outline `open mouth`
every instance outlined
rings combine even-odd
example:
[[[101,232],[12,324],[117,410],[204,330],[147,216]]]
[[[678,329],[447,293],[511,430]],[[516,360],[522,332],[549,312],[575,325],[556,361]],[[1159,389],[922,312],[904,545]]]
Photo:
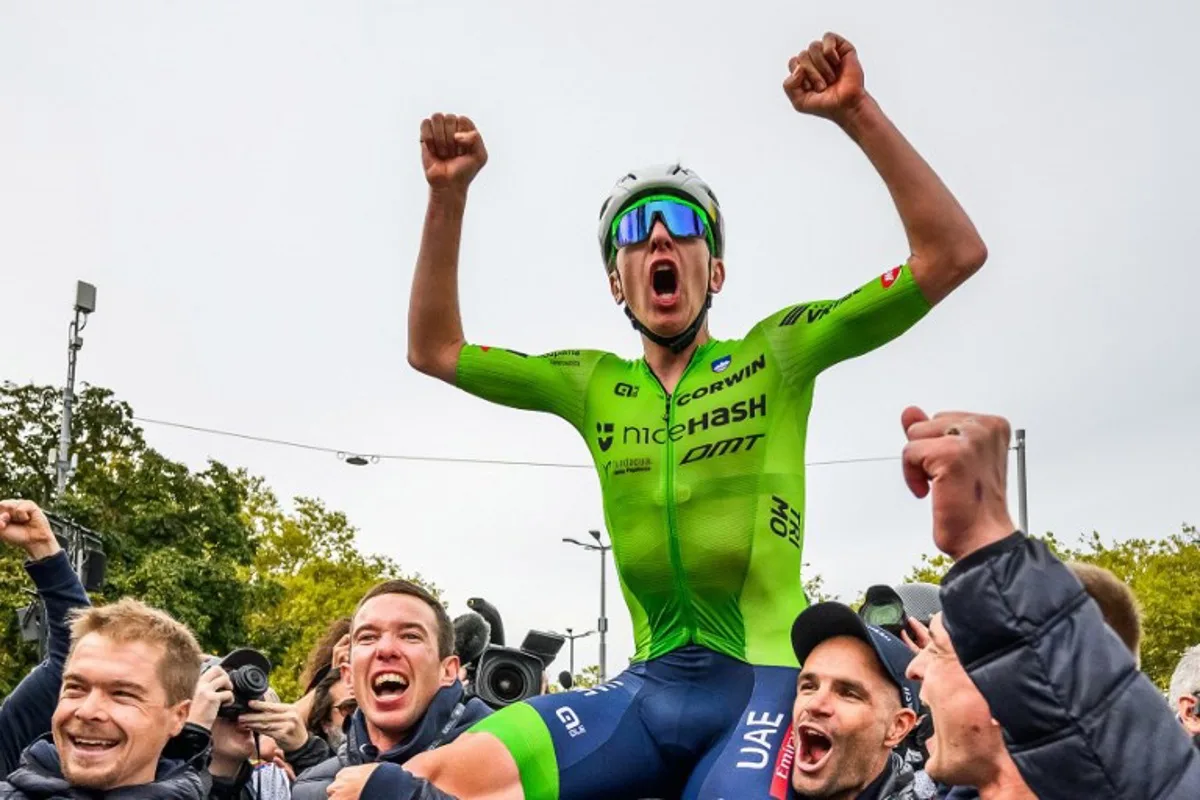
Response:
[[[397,673],[381,673],[374,678],[371,685],[376,698],[396,698],[401,696],[407,689],[409,685],[408,679]]]
[[[119,740],[93,737],[84,737],[68,736],[69,741],[74,749],[82,753],[93,755],[97,755],[105,753],[116,748],[119,744]]]
[[[822,731],[812,726],[803,724],[797,727],[797,739],[796,768],[804,772],[811,773],[819,771],[825,764],[831,755],[833,743],[831,738]]]
[[[663,298],[669,298],[677,294],[679,281],[677,269],[672,261],[662,260],[652,265],[651,272],[652,289],[656,297]]]

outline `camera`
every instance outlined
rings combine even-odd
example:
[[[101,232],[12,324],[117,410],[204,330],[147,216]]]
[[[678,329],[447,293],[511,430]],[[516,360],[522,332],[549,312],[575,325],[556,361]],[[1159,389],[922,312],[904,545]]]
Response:
[[[210,658],[205,666],[206,670],[214,666],[220,666],[228,675],[232,684],[233,702],[221,705],[217,717],[235,721],[241,714],[252,712],[249,702],[263,699],[269,687],[268,676],[273,666],[264,654],[250,648],[241,648],[233,651],[220,660]]]
[[[480,658],[471,678],[474,693],[487,704],[497,709],[542,694],[545,670],[557,655],[565,642],[565,637],[554,633],[530,631],[519,649],[490,645]]]
[[[554,661],[565,642],[565,637],[552,633],[530,630],[519,648],[504,646],[503,625],[498,612],[493,606],[480,598],[473,598],[467,602],[475,613],[465,615],[456,620],[456,650],[463,662],[467,677],[467,691],[497,710],[542,693],[546,668]]]

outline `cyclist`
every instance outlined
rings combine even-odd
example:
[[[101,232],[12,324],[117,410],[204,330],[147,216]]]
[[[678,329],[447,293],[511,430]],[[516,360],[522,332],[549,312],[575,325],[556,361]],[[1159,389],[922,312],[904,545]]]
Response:
[[[563,350],[536,357],[465,342],[457,297],[457,259],[468,186],[488,158],[480,133],[467,117],[437,114],[421,125],[422,157],[430,195],[410,302],[408,359],[415,368],[496,403],[557,414],[584,435],[598,472],[621,586],[635,624],[636,664],[598,690],[545,696],[497,712],[454,743],[410,760],[408,770],[460,798],[784,797],[792,752],[785,745],[797,669],[788,634],[796,613],[806,605],[800,582],[804,497],[803,454],[815,376],[835,363],[869,352],[903,333],[985,263],[986,247],[958,202],[867,93],[853,45],[829,33],[790,60],[784,90],[797,111],[833,120],[860,146],[891,192],[911,249],[906,262],[837,299],[791,305],[760,322],[741,340],[716,340],[708,333],[707,310],[725,281],[723,217],[716,196],[696,174],[677,165],[636,170],[622,178],[602,206],[597,234],[613,297],[642,336],[643,358],[629,361],[601,351]]]

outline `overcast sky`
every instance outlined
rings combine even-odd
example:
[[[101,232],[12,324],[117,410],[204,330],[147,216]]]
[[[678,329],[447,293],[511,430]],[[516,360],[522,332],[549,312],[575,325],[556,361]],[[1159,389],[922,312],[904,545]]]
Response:
[[[829,28],[857,44],[871,92],[962,200],[991,250],[986,269],[906,336],[876,353],[833,369],[819,381],[811,421],[809,460],[897,455],[903,441],[897,417],[906,404],[1000,412],[1028,431],[1031,528],[1068,537],[1097,528],[1108,537],[1162,536],[1200,518],[1200,365],[1195,309],[1200,295],[1195,34],[1200,16],[1194,4],[1163,2],[854,3],[662,2],[627,8],[555,2],[288,3],[0,3],[0,379],[61,384],[75,280],[98,285],[98,308],[86,331],[78,378],[111,388],[140,415],[363,452],[586,463],[588,451],[569,425],[547,416],[496,408],[416,373],[405,364],[406,305],[426,194],[417,145],[420,119],[436,110],[471,114],[482,130],[492,158],[471,193],[462,259],[462,312],[469,339],[531,352],[583,346],[639,355],[639,341],[609,297],[593,234],[599,204],[618,175],[645,163],[680,158],[713,184],[728,218],[728,281],[712,312],[714,335],[735,338],[772,311],[803,300],[838,296],[905,258],[906,243],[884,187],[861,154],[831,123],[795,114],[780,89],[788,57]],[[559,543],[603,524],[597,480],[591,470],[385,462],[358,469],[329,456],[147,425],[151,445],[198,469],[210,457],[264,475],[281,496],[316,495],[351,516],[365,550],[385,553],[437,582],[458,614],[478,594],[498,605],[514,638],[528,628],[594,627],[598,593],[596,556]],[[908,496],[895,462],[810,468],[805,559],[847,600],[871,583],[897,581],[930,545],[927,505]],[[629,622],[614,581],[610,583],[610,672],[632,654]],[[596,661],[595,638],[580,643],[579,664]]]

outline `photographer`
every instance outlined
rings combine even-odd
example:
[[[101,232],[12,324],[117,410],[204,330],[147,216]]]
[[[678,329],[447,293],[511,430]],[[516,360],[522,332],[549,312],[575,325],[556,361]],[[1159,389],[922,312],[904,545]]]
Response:
[[[127,598],[111,605],[77,611],[71,624],[71,648],[64,667],[62,687],[52,718],[52,737],[43,737],[24,751],[19,767],[0,783],[0,800],[38,800],[60,798],[167,800],[202,800],[208,794],[207,773],[202,771],[206,747],[199,748],[199,757],[191,762],[164,758],[166,743],[184,729],[199,673],[200,651],[192,632],[165,613]]]
[[[0,503],[0,541],[24,551],[27,559],[24,567],[33,581],[44,609],[44,623],[49,627],[47,658],[26,676],[0,707],[0,778],[16,768],[22,750],[51,729],[51,718],[58,699],[63,668],[70,646],[70,631],[67,619],[70,610],[89,606],[89,600],[79,579],[54,535],[47,518],[35,504],[26,500],[6,500]]]
[[[297,800],[325,800],[329,791],[344,791],[349,784],[360,790],[368,783],[377,796],[389,796],[392,781],[404,779],[405,772],[397,767],[416,754],[445,744],[492,711],[482,700],[467,697],[458,677],[460,663],[454,652],[454,628],[441,602],[422,588],[408,581],[394,580],[376,585],[362,598],[352,618],[349,673],[358,709],[351,718],[347,735],[336,756],[299,776],[292,793]]]
[[[280,703],[267,683],[272,664],[262,654],[250,649],[239,649],[220,659],[211,656],[206,659],[193,701],[189,721],[212,732],[212,757],[209,769],[213,783],[210,797],[220,800],[285,800],[290,797],[295,773],[319,763],[331,753],[325,743],[309,733],[299,710],[291,705]]]

